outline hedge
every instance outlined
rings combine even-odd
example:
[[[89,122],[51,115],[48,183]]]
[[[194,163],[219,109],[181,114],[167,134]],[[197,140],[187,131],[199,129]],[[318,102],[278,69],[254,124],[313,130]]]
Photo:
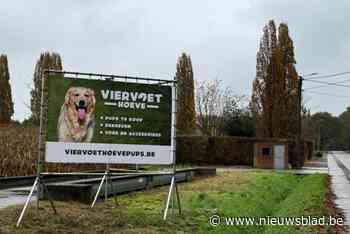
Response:
[[[217,137],[195,136],[181,136],[177,138],[176,151],[177,163],[183,164],[202,165],[245,165],[252,166],[254,155],[254,144],[258,141],[267,141],[263,139],[240,137]],[[38,150],[38,128],[32,127],[9,126],[5,127],[0,127],[0,176],[15,176],[34,175],[36,172],[36,166]],[[65,172],[93,170],[104,170],[105,165],[91,164],[74,164],[52,163],[45,163],[44,171]],[[302,145],[305,150],[305,157],[297,157],[296,143],[289,140],[289,161],[293,168],[300,168],[303,164],[306,158],[310,159],[312,155],[313,146],[312,142],[306,142]]]
[[[224,137],[207,137],[203,136],[195,137],[186,137],[182,136],[177,138],[177,144],[176,151],[177,163],[185,164],[204,165],[253,165],[254,145],[254,138]]]
[[[288,144],[289,162],[293,168],[300,168],[303,166],[306,159],[310,159],[313,153],[313,143],[310,141],[303,141],[300,152],[304,152],[304,154],[298,154],[296,141],[280,139],[264,139],[241,137],[216,137],[194,136],[182,136],[177,137],[176,158],[177,163],[183,164],[200,165],[240,165],[253,166],[254,156],[254,143],[263,141],[282,142]]]

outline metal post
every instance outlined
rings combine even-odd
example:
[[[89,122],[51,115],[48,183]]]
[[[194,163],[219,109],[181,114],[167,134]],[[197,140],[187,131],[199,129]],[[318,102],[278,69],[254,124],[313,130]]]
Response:
[[[175,184],[175,188],[178,205],[179,213],[180,215],[182,212],[180,200],[179,192],[178,191],[178,187],[176,183]]]
[[[176,188],[177,188],[176,183],[176,121],[177,97],[176,82],[174,82],[172,88],[172,131],[171,148],[173,159],[173,169],[170,187],[166,204],[164,212],[163,219],[166,220],[170,201],[171,197],[172,199],[172,210],[174,210],[174,200],[173,193],[175,188]],[[177,200],[179,208],[179,212],[181,213],[180,202],[179,195],[177,194]],[[178,190],[176,189],[176,194],[177,192],[178,194]]]
[[[136,172],[139,172],[139,166],[136,162],[135,167]],[[138,79],[136,79],[136,83],[138,83]]]
[[[106,168],[106,176],[105,180],[106,178],[105,189],[105,202],[107,202],[108,198],[108,187],[109,173],[109,163],[107,163]]]
[[[42,192],[41,189],[41,181],[42,163],[42,151],[44,150],[42,146],[43,146],[43,140],[44,134],[43,129],[44,119],[43,121],[44,115],[44,99],[45,79],[45,73],[47,72],[48,75],[48,71],[44,70],[41,74],[41,91],[40,110],[40,114],[39,139],[38,144],[39,153],[38,151],[37,170],[38,185],[37,188],[37,210],[38,212],[40,197]]]
[[[102,178],[101,182],[99,186],[95,196],[94,199],[93,203],[91,204],[91,208],[93,208],[96,202],[98,197],[103,184],[106,177],[106,172]]]
[[[111,180],[111,184],[113,192],[113,196],[115,205],[118,206],[119,206],[119,205],[116,194],[116,189],[113,183],[113,180]]]
[[[107,172],[107,175],[105,179],[105,202],[107,202],[108,196],[108,187],[107,189],[108,185],[108,178],[109,176]]]
[[[173,189],[171,195],[171,215],[174,215],[175,203],[174,197],[175,199],[174,192],[174,187],[175,187],[173,184]],[[174,178],[174,185],[175,183],[175,176]]]
[[[37,187],[39,179],[39,177],[36,177],[36,178],[32,187],[28,196],[25,204],[23,208],[19,218],[17,222],[16,227],[20,227],[19,226],[21,222],[25,212],[27,208],[33,194],[35,187]]]
[[[51,206],[54,212],[54,214],[57,214],[57,212],[52,198],[46,185],[44,182],[41,182],[45,191],[47,194],[47,196],[49,200]]]
[[[180,215],[181,213],[181,209],[180,198],[178,188],[176,181],[176,145],[177,147],[176,140],[176,136],[177,118],[176,120],[177,112],[177,89],[176,82],[173,83],[174,97],[174,109],[173,107],[174,116],[173,129],[174,127],[173,138],[173,167],[174,185],[174,189],[176,192],[178,207]],[[176,80],[175,76],[174,78],[174,82]]]
[[[112,190],[112,192],[114,200],[115,205],[117,206],[119,205],[116,197],[116,192],[115,187],[113,183],[113,173],[111,173],[110,166],[110,165],[108,162],[106,165],[107,176],[106,179],[106,187],[108,186],[108,182],[109,180],[109,184]],[[108,193],[107,189],[105,189],[105,190],[105,200],[107,203]]]

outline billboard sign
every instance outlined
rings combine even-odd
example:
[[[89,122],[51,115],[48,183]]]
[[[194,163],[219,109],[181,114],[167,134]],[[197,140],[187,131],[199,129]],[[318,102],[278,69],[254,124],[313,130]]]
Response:
[[[63,77],[63,74],[49,74],[47,79],[48,95],[48,101],[46,137],[46,162],[76,163],[116,163],[139,164],[171,164],[173,160],[171,149],[172,127],[172,86],[167,86],[156,84],[146,84],[130,82],[120,82],[109,80],[81,79]]]

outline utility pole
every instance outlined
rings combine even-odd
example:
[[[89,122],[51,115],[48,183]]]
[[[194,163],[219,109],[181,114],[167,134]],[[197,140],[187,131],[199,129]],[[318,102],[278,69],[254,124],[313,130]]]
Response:
[[[301,120],[302,118],[301,114],[302,110],[302,91],[303,79],[305,79],[301,76],[299,76],[298,94],[298,137],[299,141],[301,138],[302,122]]]
[[[297,152],[298,162],[300,158],[298,157],[302,157],[304,160],[304,146],[302,151],[301,149],[302,137],[301,138],[302,132],[302,90],[303,92],[302,88],[304,77],[314,76],[319,74],[316,72],[314,72],[307,75],[302,75],[304,76],[299,75],[298,96],[298,131],[296,143],[297,148]],[[300,155],[303,154],[303,156]]]
[[[300,155],[305,153],[301,151],[301,142],[302,124],[302,91],[303,79],[305,79],[301,76],[299,76],[298,94],[298,130],[296,146],[297,146],[297,156],[299,160],[301,156],[302,158],[304,158]]]

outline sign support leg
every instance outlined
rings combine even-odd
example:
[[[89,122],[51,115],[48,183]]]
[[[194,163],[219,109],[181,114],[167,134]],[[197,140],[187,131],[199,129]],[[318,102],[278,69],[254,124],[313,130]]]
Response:
[[[113,193],[113,195],[115,206],[119,206],[116,194],[116,190],[115,186],[113,182],[113,179],[110,179],[111,183],[110,181],[112,191]]]
[[[98,197],[103,184],[106,178],[106,171],[104,175],[105,176],[103,176],[100,184],[97,191],[92,204],[91,203],[91,208],[93,208],[96,202]]]
[[[36,178],[32,187],[28,196],[25,204],[23,208],[19,218],[17,222],[16,227],[20,227],[19,226],[21,222],[25,212],[28,206],[34,191],[34,190],[37,186],[39,181],[39,177],[36,177]]]
[[[107,163],[106,166],[106,176],[105,180],[106,178],[105,189],[105,202],[107,202],[108,198],[108,188],[109,182],[108,182],[110,178],[110,170],[109,163]]]
[[[178,188],[178,187],[175,181],[175,188],[177,201],[178,205],[179,213],[180,215],[182,213],[180,199]]]
[[[106,172],[107,173],[105,179],[105,192],[104,190],[105,194],[104,193],[105,196],[105,202],[107,202],[108,196],[108,182],[109,174],[110,173]]]
[[[174,181],[173,190],[171,196],[171,204],[172,202],[171,207],[171,214],[174,215],[175,203],[175,195],[174,195],[176,180],[175,182],[175,178],[174,176]]]
[[[54,212],[54,214],[57,214],[57,211],[55,207],[54,202],[45,183],[41,181],[41,182],[46,193],[51,206]]]
[[[171,182],[168,194],[165,208],[163,218],[163,220],[166,220],[169,207],[170,201],[173,191],[174,182],[175,178],[176,177],[172,176],[171,181]]]
[[[177,184],[176,183],[176,179],[174,174],[171,179],[171,182],[166,203],[164,212],[163,216],[163,220],[166,220],[170,204],[170,200],[171,202],[172,214],[174,213],[175,205],[175,198],[176,200],[179,212],[180,215],[182,212],[181,206],[179,193]]]

